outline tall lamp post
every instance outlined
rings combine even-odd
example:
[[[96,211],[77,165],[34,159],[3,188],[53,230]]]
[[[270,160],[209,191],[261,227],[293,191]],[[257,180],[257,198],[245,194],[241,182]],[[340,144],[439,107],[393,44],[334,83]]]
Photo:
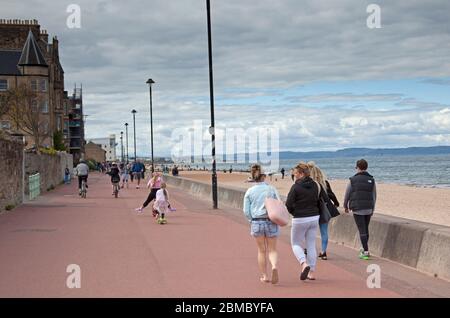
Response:
[[[121,161],[123,164],[124,160],[124,155],[123,140],[123,131],[120,132],[121,137],[120,135],[121,147]]]
[[[135,115],[137,112],[137,111],[133,109],[132,112],[133,116],[133,120],[134,136],[134,161],[137,161],[136,150],[136,130],[135,119]]]
[[[128,165],[129,161],[128,148],[128,123],[125,123],[126,133],[126,162]]]
[[[212,49],[211,24],[210,4],[210,0],[206,0],[207,12],[207,18],[208,40],[209,66],[209,73],[210,95],[210,105],[211,121],[211,125],[209,129],[211,134],[212,156],[212,186],[213,206],[214,210],[218,208],[217,183],[216,163],[215,146],[215,129],[214,106],[214,99],[213,76]]]
[[[152,110],[152,84],[156,83],[151,79],[148,79],[146,83],[149,85],[150,101],[150,116],[151,134],[151,161],[152,169],[151,167],[152,175],[154,172],[154,161],[153,142],[153,129]]]

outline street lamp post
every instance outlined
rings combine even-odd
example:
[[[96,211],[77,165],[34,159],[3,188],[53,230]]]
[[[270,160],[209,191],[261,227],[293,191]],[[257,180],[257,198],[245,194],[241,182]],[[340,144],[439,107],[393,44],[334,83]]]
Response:
[[[121,131],[120,134],[121,134],[120,138],[121,142],[121,161],[123,164],[124,160],[124,155],[123,140],[123,131]]]
[[[152,175],[154,172],[154,161],[153,142],[153,129],[152,110],[152,84],[156,83],[151,79],[147,79],[149,80],[146,82],[149,86],[150,100],[150,116],[151,134],[151,161],[152,169],[151,167]]]
[[[136,148],[136,128],[135,119],[135,115],[137,112],[137,111],[133,109],[132,112],[133,116],[133,120],[134,136],[134,159],[135,163],[137,161]]]
[[[216,163],[215,148],[215,129],[214,106],[214,99],[213,76],[212,49],[211,23],[210,4],[210,0],[206,0],[207,12],[207,18],[208,40],[209,66],[209,73],[210,95],[210,102],[211,124],[210,128],[212,151],[212,186],[213,206],[214,210],[218,208],[217,183]]]
[[[128,165],[129,161],[128,148],[128,123],[125,123],[126,133],[126,162]]]

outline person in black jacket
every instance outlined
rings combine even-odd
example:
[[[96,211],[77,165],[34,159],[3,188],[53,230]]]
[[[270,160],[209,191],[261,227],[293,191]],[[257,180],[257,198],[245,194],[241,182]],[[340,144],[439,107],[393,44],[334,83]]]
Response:
[[[326,178],[325,174],[322,171],[313,161],[307,163],[311,173],[311,178],[315,181],[320,185],[322,189],[326,189],[326,192],[329,199],[335,207],[339,207],[339,203],[335,195],[332,190],[330,185]],[[322,250],[319,254],[318,257],[323,260],[327,260],[327,252],[326,254],[328,243],[328,222],[326,223],[319,224],[320,231],[321,235],[321,242]]]
[[[294,169],[295,182],[290,191],[287,198],[286,205],[289,213],[293,215],[291,234],[291,243],[294,254],[301,265],[301,272],[300,279],[303,281],[307,279],[314,280],[315,278],[313,273],[316,268],[316,262],[317,254],[315,244],[316,237],[319,225],[319,204],[318,204],[320,189],[316,182],[310,176],[310,170],[306,163],[300,162]],[[308,252],[306,257],[304,250],[306,247]]]
[[[369,237],[369,224],[375,208],[376,198],[377,198],[376,191],[375,179],[367,172],[368,164],[366,160],[362,159],[357,161],[356,166],[357,173],[352,177],[351,177],[346,190],[344,201],[345,212],[347,213],[351,210],[360,235],[362,247],[359,254],[359,259],[369,260],[370,256],[368,245]]]
[[[112,188],[113,192],[112,194],[114,195],[114,187],[115,185],[120,183],[120,171],[116,163],[114,162],[109,172],[108,173],[111,177]]]

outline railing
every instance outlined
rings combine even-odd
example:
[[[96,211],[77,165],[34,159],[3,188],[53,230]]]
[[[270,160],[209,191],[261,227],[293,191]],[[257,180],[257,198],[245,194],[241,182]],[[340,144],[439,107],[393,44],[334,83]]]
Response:
[[[39,196],[40,194],[40,175],[38,172],[37,174],[29,176],[29,199],[32,200]]]

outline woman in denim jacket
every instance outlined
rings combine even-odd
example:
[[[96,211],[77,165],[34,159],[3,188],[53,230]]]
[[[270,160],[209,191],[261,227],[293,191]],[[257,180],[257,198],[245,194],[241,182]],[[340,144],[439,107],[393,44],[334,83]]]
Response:
[[[258,248],[258,263],[261,274],[260,282],[270,282],[275,285],[279,280],[278,276],[277,261],[278,257],[276,249],[277,238],[280,232],[278,225],[270,221],[265,206],[265,199],[268,197],[278,199],[280,198],[275,188],[265,183],[266,174],[262,170],[260,165],[256,164],[251,167],[251,179],[257,183],[246,191],[244,199],[244,214],[251,224],[251,235],[255,237]],[[267,263],[266,259],[267,255],[272,267],[272,273],[270,281],[267,271]]]

